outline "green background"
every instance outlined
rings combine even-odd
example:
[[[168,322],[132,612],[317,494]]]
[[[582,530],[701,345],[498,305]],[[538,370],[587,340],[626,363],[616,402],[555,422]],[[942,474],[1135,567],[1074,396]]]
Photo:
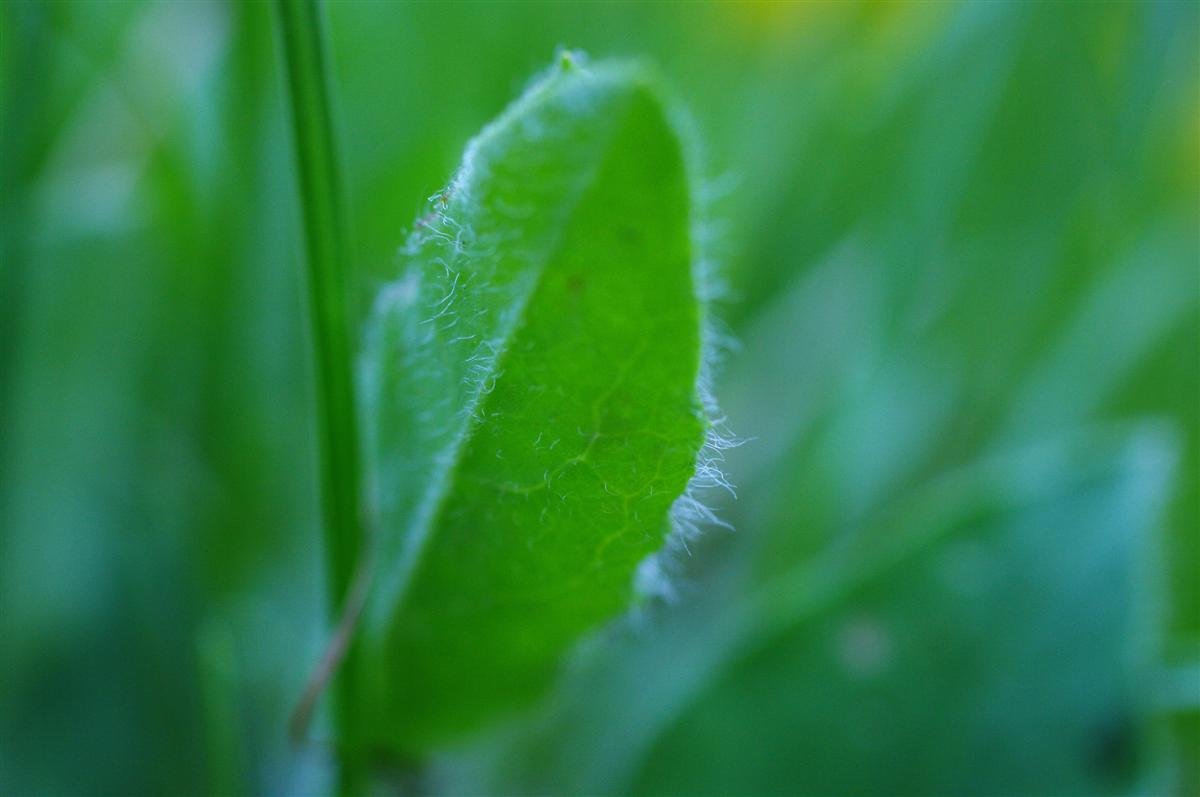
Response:
[[[729,339],[715,391],[743,444],[725,464],[740,498],[710,497],[733,531],[715,529],[680,558],[676,604],[604,648],[617,665],[588,650],[531,728],[511,726],[428,767],[423,787],[537,790],[540,775],[583,789],[927,792],[1170,792],[1200,781],[1200,157],[1200,15],[1194,2],[1105,3],[687,4],[342,2],[327,5],[335,107],[361,312],[396,271],[405,232],[454,170],[466,141],[509,102],[561,46],[652,59],[692,115],[704,171],[705,241],[726,282],[714,311]],[[282,727],[326,636],[309,347],[291,139],[272,7],[263,3],[8,2],[0,12],[0,785],[3,793],[321,793],[330,783],[328,745],[289,748]],[[842,646],[841,672],[886,675],[843,688],[806,638],[824,634]],[[928,588],[942,553],[974,604]],[[1043,715],[1080,717],[1099,706],[1077,748]],[[871,558],[908,533],[920,539],[899,563]],[[686,672],[706,673],[692,699],[664,698]],[[607,743],[633,729],[655,729],[640,751]],[[1037,760],[1018,774],[988,760]],[[532,761],[533,776],[493,759]],[[926,659],[896,659],[903,640]],[[997,577],[1003,589],[971,591]]]

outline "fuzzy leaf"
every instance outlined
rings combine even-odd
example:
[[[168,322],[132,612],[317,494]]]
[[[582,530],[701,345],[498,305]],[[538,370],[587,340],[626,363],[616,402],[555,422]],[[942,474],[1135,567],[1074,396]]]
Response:
[[[382,292],[373,317],[363,371],[376,529],[376,577],[359,640],[358,677],[373,744],[409,754],[427,749],[521,706],[544,690],[562,655],[582,634],[625,609],[635,596],[634,579],[640,563],[662,546],[670,527],[669,512],[691,478],[706,426],[698,397],[701,313],[693,280],[688,189],[681,147],[648,76],[633,64],[582,66],[566,57],[469,145],[459,172],[408,241],[401,278]]]

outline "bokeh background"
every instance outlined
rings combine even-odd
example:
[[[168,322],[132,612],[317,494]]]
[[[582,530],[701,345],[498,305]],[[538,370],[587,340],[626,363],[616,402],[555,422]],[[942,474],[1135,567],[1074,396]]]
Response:
[[[1157,3],[328,3],[335,111],[362,311],[395,270],[403,233],[453,171],[464,144],[562,47],[652,59],[695,119],[706,247],[726,283],[714,312],[728,338],[716,392],[742,445],[725,464],[739,495],[709,497],[732,529],[714,528],[679,559],[673,603],[647,609],[583,646],[543,705],[390,784],[415,792],[1196,794],[1200,787],[1200,5]],[[283,724],[326,634],[299,212],[277,32],[269,3],[8,1],[0,13],[0,786],[2,794],[308,794],[331,788],[328,745],[288,746]]]

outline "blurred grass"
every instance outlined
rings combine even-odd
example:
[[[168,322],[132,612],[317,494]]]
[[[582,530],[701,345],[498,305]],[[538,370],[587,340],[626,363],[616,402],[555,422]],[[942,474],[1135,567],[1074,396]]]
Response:
[[[807,562],[943,475],[986,457],[1115,422],[1155,423],[1167,454],[1160,565],[1144,574],[1142,588],[1166,590],[1158,615],[1163,659],[1194,664],[1200,657],[1200,73],[1200,13],[1193,2],[909,4],[331,4],[328,9],[356,268],[365,276],[360,311],[392,270],[404,230],[450,174],[467,138],[497,113],[560,43],[599,55],[646,55],[656,61],[694,113],[712,183],[710,235],[730,287],[718,311],[736,339],[718,389],[736,432],[751,439],[728,464],[741,496],[722,510],[738,531],[714,533],[687,564],[682,589],[698,593],[731,579],[751,585]],[[278,50],[269,9],[255,3],[79,3],[8,2],[0,12],[0,403],[0,640],[0,790],[5,793],[314,792],[326,785],[322,749],[287,750],[283,719],[321,642],[323,609],[315,460],[298,223]],[[1180,732],[1174,757],[1161,750],[1146,761],[1174,770],[1180,791],[1199,784],[1200,715],[1195,694],[1189,709],[1161,712]]]

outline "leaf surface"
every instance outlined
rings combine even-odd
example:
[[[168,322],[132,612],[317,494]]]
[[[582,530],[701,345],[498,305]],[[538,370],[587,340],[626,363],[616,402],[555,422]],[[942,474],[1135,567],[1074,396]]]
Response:
[[[402,277],[382,292],[373,316],[363,371],[377,537],[375,586],[364,617],[358,669],[375,743],[414,753],[460,735],[534,698],[551,678],[562,655],[578,637],[630,605],[637,567],[664,544],[672,505],[691,477],[706,427],[697,392],[701,345],[701,312],[693,282],[688,186],[681,147],[650,79],[637,65],[617,64],[584,67],[567,60],[536,84],[468,146],[460,172],[408,240]]]
[[[1141,756],[1150,642],[1144,579],[1149,538],[1161,521],[1164,482],[1172,458],[1168,441],[1152,432],[1116,444],[1092,438],[1058,449],[1044,444],[1006,462],[1001,459],[942,482],[867,538],[845,560],[853,577],[828,591],[811,587],[822,579],[811,570],[756,597],[756,615],[765,625],[670,722],[644,757],[630,791],[641,794],[721,794],[740,787],[754,793],[895,794],[1117,794],[1130,789]]]

